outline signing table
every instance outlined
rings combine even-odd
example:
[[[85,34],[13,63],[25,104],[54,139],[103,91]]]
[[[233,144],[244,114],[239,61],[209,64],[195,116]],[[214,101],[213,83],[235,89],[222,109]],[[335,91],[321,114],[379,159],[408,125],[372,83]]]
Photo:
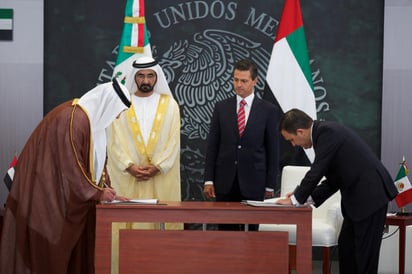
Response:
[[[112,249],[115,244],[112,240],[112,224],[118,222],[187,223],[210,224],[228,223],[261,224],[296,224],[296,274],[312,273],[312,207],[255,207],[233,202],[202,202],[161,202],[156,205],[128,204],[97,204],[96,219],[96,234],[95,265],[97,274],[121,273],[260,273],[288,273],[288,237],[287,232],[276,232],[196,230],[150,230],[122,229],[118,230],[119,240],[118,253],[118,266],[111,266]]]

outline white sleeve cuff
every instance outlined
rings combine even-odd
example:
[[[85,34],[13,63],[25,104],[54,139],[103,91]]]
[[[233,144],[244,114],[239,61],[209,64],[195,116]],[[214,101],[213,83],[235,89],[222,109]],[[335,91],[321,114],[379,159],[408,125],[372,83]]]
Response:
[[[296,198],[295,199],[295,195],[291,195],[293,196],[290,196],[291,201],[294,206],[296,206],[300,205]]]

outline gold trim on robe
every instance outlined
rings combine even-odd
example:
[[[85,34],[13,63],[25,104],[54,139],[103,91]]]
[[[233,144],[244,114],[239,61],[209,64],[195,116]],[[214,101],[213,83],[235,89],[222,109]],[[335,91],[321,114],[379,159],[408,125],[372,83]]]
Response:
[[[166,112],[169,101],[169,96],[161,94],[159,100],[155,117],[149,137],[147,146],[145,145],[143,137],[138,120],[135,113],[134,105],[132,104],[128,111],[127,110],[128,123],[134,137],[135,143],[137,149],[142,155],[146,155],[147,163],[152,164],[151,160],[158,140]]]

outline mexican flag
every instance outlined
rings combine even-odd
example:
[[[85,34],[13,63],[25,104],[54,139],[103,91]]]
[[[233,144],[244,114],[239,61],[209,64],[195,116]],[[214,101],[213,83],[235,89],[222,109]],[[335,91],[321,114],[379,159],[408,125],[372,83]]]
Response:
[[[312,80],[312,75],[310,67],[306,41],[303,24],[299,0],[285,0],[285,2],[281,16],[277,34],[275,38],[274,44],[266,76],[266,81],[274,96],[278,102],[284,113],[293,108],[297,108],[305,112],[315,120],[317,116],[316,113],[316,105]],[[313,162],[314,156],[313,148],[305,151],[310,161]]]
[[[399,171],[397,175],[394,183],[399,193],[396,197],[395,200],[397,204],[398,207],[403,207],[408,204],[412,202],[412,187],[410,182],[407,176],[409,172],[407,165],[405,160],[403,160],[400,167]]]
[[[10,164],[7,172],[3,180],[9,191],[10,191],[14,176],[15,171],[15,167],[17,163],[17,158],[18,157],[14,156]]]
[[[120,43],[115,67],[113,73],[113,77],[116,77],[122,84],[126,84],[126,77],[132,69],[132,63],[140,57],[145,56],[152,56],[148,33],[146,25],[144,7],[144,0],[127,0],[125,10],[124,25]]]

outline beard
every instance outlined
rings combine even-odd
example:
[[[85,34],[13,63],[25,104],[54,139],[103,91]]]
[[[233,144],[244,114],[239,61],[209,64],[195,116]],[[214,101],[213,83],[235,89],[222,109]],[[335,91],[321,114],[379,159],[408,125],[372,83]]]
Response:
[[[148,84],[143,84],[139,86],[138,85],[138,89],[142,92],[145,93],[149,93],[153,91],[154,87],[154,85],[152,86]]]

